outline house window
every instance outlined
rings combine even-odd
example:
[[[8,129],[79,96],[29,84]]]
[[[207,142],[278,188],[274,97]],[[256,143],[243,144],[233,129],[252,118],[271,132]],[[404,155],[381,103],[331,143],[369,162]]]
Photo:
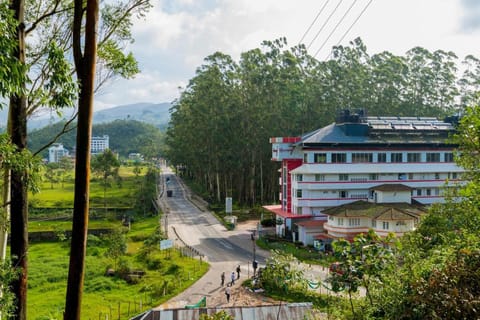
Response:
[[[392,153],[391,156],[391,162],[394,163],[398,163],[403,161],[403,154],[401,153]]]
[[[372,162],[372,154],[370,153],[352,153],[352,163],[359,163]]]
[[[344,223],[342,222],[344,222],[343,219],[344,218],[338,218],[338,224],[339,226],[343,226]]]
[[[296,193],[296,197],[298,198],[302,198],[302,189],[297,189]]]
[[[371,223],[372,228],[376,228],[377,226],[377,221],[376,220],[372,220]]]
[[[314,156],[314,162],[317,163],[326,163],[327,161],[327,157],[326,153],[315,153]]]
[[[329,218],[329,221],[333,221],[334,219],[334,217],[333,216],[329,216],[328,220]]]
[[[347,198],[348,194],[347,191],[342,190],[342,191],[339,192],[339,197],[342,198]]]
[[[440,162],[440,153],[427,153],[426,156],[426,162]]]
[[[407,156],[407,162],[420,162],[421,160],[421,154],[419,153],[408,153]]]
[[[406,226],[406,222],[401,220],[397,222],[396,225],[399,226]]]
[[[348,181],[349,177],[348,174],[339,174],[339,181]]]
[[[346,153],[332,153],[332,163],[346,163]]]
[[[387,154],[385,153],[378,153],[377,156],[377,162],[383,163],[387,162]]]
[[[296,177],[297,179],[296,180],[300,182],[303,181],[303,175],[301,174],[297,174]]]
[[[444,156],[444,162],[454,162],[454,158],[453,153],[445,153]]]
[[[304,163],[308,163],[308,154],[306,153],[304,153],[304,157],[303,161]]]
[[[360,218],[349,218],[349,226],[359,226],[360,224]]]
[[[388,230],[389,228],[389,222],[385,221],[382,223],[382,229],[384,230]]]
[[[321,174],[315,174],[315,181],[325,181],[325,175]]]

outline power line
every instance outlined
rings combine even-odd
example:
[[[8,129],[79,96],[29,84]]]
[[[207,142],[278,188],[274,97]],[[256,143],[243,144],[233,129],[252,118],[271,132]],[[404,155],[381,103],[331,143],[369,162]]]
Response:
[[[338,46],[349,32],[367,9],[373,1],[374,0],[370,0],[364,8],[357,17],[346,31],[342,36],[335,46]],[[331,51],[330,53],[325,60],[328,60],[329,56],[330,57],[332,53]]]
[[[328,17],[327,19],[322,26],[310,43],[307,47],[307,51],[311,46],[312,44],[316,39],[325,26],[333,15],[343,1],[344,0],[340,0],[339,2],[332,12]]]
[[[346,16],[350,11],[357,1],[358,0],[354,0],[339,21],[335,26],[328,36],[314,55],[315,58],[317,55],[327,42],[336,30],[341,23],[342,23]]]
[[[320,15],[323,11],[326,6],[330,0],[327,0],[320,10],[311,24],[306,31],[302,37],[299,42],[299,44],[301,44],[305,37],[311,29],[312,27],[315,23]]]

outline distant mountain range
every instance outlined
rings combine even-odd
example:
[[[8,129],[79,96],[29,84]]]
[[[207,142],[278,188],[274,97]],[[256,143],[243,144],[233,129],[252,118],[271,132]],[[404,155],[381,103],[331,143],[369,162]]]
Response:
[[[133,104],[119,106],[101,110],[94,112],[93,119],[94,124],[111,122],[115,120],[135,120],[145,122],[153,125],[162,130],[166,129],[167,126],[170,119],[170,111],[171,103],[161,103],[157,104],[149,103],[137,103]],[[53,116],[51,117],[47,115],[46,116],[38,117],[28,120],[28,126],[29,130],[38,129],[61,120],[61,118]],[[0,132],[3,131],[6,126],[8,114],[8,107],[4,107],[0,112]]]

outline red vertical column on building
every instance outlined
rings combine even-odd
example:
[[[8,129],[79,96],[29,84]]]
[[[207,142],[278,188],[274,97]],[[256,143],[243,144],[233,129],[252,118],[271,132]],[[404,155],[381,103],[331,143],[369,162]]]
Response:
[[[287,177],[286,181],[287,189],[286,187],[287,194],[282,194],[282,197],[287,199],[286,211],[290,213],[291,211],[292,213],[292,195],[291,191],[292,187],[292,178],[290,172],[294,169],[302,165],[302,159],[284,159],[282,162],[282,173],[281,171],[282,179],[282,184],[283,184],[285,180],[283,176],[284,172],[283,168],[287,168]]]

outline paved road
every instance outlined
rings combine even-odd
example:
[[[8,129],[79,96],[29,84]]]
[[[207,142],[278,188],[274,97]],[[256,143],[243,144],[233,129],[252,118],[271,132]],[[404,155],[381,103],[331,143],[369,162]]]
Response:
[[[241,228],[239,227],[232,231],[227,230],[215,217],[202,206],[199,199],[195,199],[184,186],[179,178],[168,169],[162,167],[161,188],[164,188],[158,201],[167,217],[168,235],[178,245],[186,244],[202,254],[204,259],[212,265],[206,275],[185,291],[159,307],[162,308],[170,308],[183,307],[187,304],[193,304],[199,301],[201,297],[206,296],[208,306],[208,297],[224,290],[220,285],[220,273],[225,272],[227,282],[231,273],[235,270],[237,265],[241,266],[241,278],[253,273],[251,263],[253,259],[253,243],[251,239],[251,232],[256,229],[254,224]],[[260,265],[264,265],[268,252],[256,247],[256,259]],[[166,190],[172,191],[172,196],[168,198]]]

